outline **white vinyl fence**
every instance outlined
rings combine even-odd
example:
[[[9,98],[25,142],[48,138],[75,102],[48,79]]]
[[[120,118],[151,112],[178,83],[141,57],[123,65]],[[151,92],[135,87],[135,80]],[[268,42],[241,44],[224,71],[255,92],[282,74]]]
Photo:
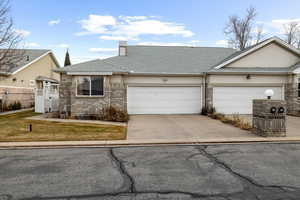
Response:
[[[52,112],[58,111],[59,107],[59,101],[58,84],[44,84],[43,88],[37,88],[35,92],[35,112],[39,113],[43,113]]]

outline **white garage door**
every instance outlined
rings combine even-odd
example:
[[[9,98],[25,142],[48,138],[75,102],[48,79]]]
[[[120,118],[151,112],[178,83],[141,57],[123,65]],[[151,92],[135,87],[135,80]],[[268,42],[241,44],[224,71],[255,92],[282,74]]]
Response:
[[[128,87],[127,92],[127,106],[129,114],[192,114],[201,112],[201,87]]]
[[[283,94],[282,87],[214,87],[213,90],[213,104],[216,109],[216,111],[221,113],[228,114],[238,113],[241,114],[252,114],[252,100],[255,99],[264,99],[266,98],[264,94],[265,90],[267,89],[271,89],[274,91],[274,95],[271,99],[283,99]]]

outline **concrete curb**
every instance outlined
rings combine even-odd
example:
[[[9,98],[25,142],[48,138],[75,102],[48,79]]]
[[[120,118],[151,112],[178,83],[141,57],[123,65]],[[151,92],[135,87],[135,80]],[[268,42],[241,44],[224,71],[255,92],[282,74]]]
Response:
[[[41,147],[49,148],[62,147],[91,147],[114,146],[140,146],[151,145],[149,146],[158,145],[175,145],[198,144],[223,144],[246,143],[270,143],[293,142],[300,142],[300,137],[296,137],[276,138],[272,137],[272,138],[251,138],[246,139],[236,138],[230,138],[219,140],[221,139],[195,139],[175,140],[169,141],[171,140],[158,140],[160,139],[154,140],[154,139],[146,141],[142,140],[118,140],[112,141],[114,140],[106,141],[62,141],[40,142],[0,142],[0,148],[11,148],[26,147],[30,148]]]

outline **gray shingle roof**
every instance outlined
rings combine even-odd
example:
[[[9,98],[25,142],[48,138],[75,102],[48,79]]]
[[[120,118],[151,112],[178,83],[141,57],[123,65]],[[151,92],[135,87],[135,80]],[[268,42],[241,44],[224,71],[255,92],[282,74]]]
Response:
[[[213,66],[235,52],[237,51],[231,48],[209,47],[194,47],[172,46],[131,46],[130,44],[127,48],[127,56],[117,56],[101,60],[95,60],[73,65],[58,70],[56,71],[77,72],[119,72],[159,74],[199,74],[208,71]]]
[[[127,46],[127,56],[116,56],[101,60],[99,59],[77,64],[56,70],[57,71],[63,71],[72,73],[111,72],[118,72],[136,74],[200,74],[205,72],[216,73],[220,72],[221,73],[289,73],[300,66],[300,63],[299,63],[288,68],[264,68],[260,67],[254,68],[245,66],[239,67],[227,67],[216,69],[214,67],[219,64],[227,61],[269,40],[276,39],[275,37],[263,41],[258,44],[249,47],[242,51],[237,51],[231,48],[211,47],[195,47],[173,46],[147,46],[131,45]]]
[[[16,71],[22,67],[36,59],[46,53],[50,51],[51,50],[43,49],[17,49],[14,51],[20,52],[20,56],[21,54],[23,57],[22,59],[18,60],[18,62],[17,63],[13,63],[12,66],[8,66],[5,71],[0,71],[3,73],[12,73]],[[0,52],[1,54],[1,51],[5,51],[4,50],[0,50]]]
[[[95,60],[88,61],[86,62],[80,63],[65,67],[60,68],[55,70],[55,71],[76,72],[128,72],[120,66],[118,65],[116,66],[99,59],[97,59]]]

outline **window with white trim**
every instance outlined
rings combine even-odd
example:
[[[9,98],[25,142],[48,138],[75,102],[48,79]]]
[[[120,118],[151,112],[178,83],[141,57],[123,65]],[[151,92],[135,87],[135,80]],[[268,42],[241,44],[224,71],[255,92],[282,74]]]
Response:
[[[77,86],[76,90],[77,92],[77,96],[103,96],[104,94],[104,77],[102,76],[80,76],[79,78],[78,76],[76,82]]]

